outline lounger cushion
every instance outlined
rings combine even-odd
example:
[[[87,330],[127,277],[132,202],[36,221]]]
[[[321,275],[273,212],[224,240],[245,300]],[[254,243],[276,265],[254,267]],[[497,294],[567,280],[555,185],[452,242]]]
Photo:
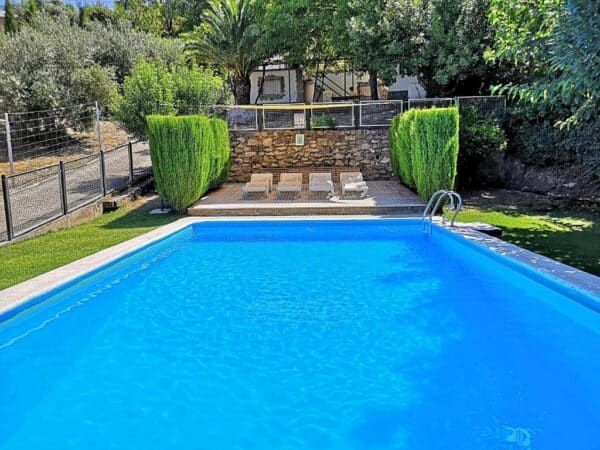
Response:
[[[245,185],[242,189],[243,192],[267,192],[269,191],[269,187],[268,183],[257,183],[249,182],[245,184]]]
[[[352,183],[344,183],[343,187],[347,190],[363,190],[367,188],[367,184],[364,182],[356,182]]]
[[[277,191],[284,192],[300,192],[301,190],[301,184],[299,183],[285,182],[279,182],[277,186]]]

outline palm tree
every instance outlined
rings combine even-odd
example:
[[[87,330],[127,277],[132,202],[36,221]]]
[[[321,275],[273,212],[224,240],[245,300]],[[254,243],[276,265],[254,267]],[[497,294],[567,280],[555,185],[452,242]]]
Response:
[[[237,104],[250,104],[250,74],[263,60],[260,50],[259,42],[261,37],[257,11],[253,0],[212,0],[209,4],[202,17],[203,23],[186,37],[186,52],[189,59],[202,65],[209,65],[221,68],[228,72],[233,85],[234,96]]]

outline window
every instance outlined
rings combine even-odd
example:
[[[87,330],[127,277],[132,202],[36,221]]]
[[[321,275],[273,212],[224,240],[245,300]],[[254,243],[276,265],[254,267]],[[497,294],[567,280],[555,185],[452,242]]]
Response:
[[[274,76],[271,75],[259,79],[259,90],[262,83],[262,91],[260,97],[262,99],[277,99],[281,98],[285,96],[285,84],[284,77],[280,76]]]

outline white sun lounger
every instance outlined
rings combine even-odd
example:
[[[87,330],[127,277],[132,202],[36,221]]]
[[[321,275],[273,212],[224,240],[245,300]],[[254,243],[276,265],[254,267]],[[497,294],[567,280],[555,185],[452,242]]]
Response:
[[[340,175],[341,190],[342,196],[349,192],[357,192],[361,194],[361,197],[365,197],[368,191],[368,187],[366,183],[363,179],[363,176],[361,172],[341,172]]]
[[[334,195],[334,185],[332,179],[331,173],[309,173],[309,193],[318,192],[327,192],[330,196]]]
[[[288,192],[292,192],[300,194],[302,189],[302,173],[282,173],[280,176],[280,180],[277,186],[277,196],[281,193]]]
[[[272,190],[273,186],[273,175],[270,173],[265,173],[261,174],[252,174],[250,181],[246,183],[242,189],[242,196],[248,193],[259,192],[263,192],[267,194]]]

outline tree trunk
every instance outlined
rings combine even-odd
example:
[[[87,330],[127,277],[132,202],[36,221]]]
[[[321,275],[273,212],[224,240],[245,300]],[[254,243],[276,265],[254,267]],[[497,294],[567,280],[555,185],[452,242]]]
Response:
[[[245,105],[250,104],[251,83],[249,75],[244,77],[236,77],[233,79],[234,85],[234,92],[235,100],[236,104],[241,105]]]
[[[368,71],[369,75],[369,80],[371,95],[371,100],[379,100],[378,92],[378,88],[377,71],[375,70],[370,70]]]

